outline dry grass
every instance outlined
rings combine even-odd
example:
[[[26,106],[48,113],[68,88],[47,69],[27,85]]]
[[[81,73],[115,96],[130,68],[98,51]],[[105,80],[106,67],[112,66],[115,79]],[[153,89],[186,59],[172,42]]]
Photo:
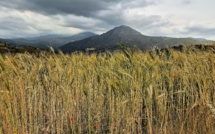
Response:
[[[203,133],[212,134],[215,130],[214,108],[215,104],[215,56],[212,50],[206,51],[192,49],[182,53],[174,50],[169,50],[166,52],[154,52],[141,53],[139,52],[133,53],[128,50],[123,52],[109,53],[98,55],[74,54],[68,55],[42,54],[38,57],[34,55],[25,54],[9,55],[0,55],[0,134],[6,133],[10,134],[45,133],[54,133],[58,134],[63,133],[111,133],[115,134],[120,133],[176,134],[180,133],[183,134],[187,133],[192,134]]]

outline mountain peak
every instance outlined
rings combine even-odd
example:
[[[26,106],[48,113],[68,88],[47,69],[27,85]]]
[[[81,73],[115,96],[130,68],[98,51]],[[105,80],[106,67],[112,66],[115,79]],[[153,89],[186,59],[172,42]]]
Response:
[[[131,30],[135,31],[137,30],[135,30],[130,27],[125,25],[121,25],[121,26],[116,27],[111,30],[126,30],[133,31]]]
[[[121,26],[114,27],[117,28],[128,28],[133,29],[130,27],[125,25],[121,25]]]
[[[117,27],[116,27],[109,31],[110,32],[104,33],[107,34],[119,36],[141,36],[143,35],[139,32],[135,30],[128,26],[122,25]]]
[[[143,35],[139,32],[127,26],[123,25],[114,28],[111,30],[101,35],[91,37],[78,41],[72,42],[58,48],[64,52],[85,51],[87,47],[88,48],[93,48],[98,52],[102,52],[108,50],[112,51],[118,49],[120,44],[124,44],[126,47],[135,48],[139,48],[139,49],[144,51],[153,49],[154,47],[163,48],[180,45],[187,44],[191,44],[189,45],[201,43],[198,41],[196,41],[192,39],[175,38],[161,37],[152,37]]]

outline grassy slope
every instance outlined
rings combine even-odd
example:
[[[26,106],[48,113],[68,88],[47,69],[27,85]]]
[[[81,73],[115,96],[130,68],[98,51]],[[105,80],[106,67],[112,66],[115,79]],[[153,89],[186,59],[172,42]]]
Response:
[[[73,54],[69,55],[42,54],[38,57],[26,54],[9,55],[0,56],[0,133],[64,133],[161,133],[165,134],[184,133],[202,133],[213,134],[215,127],[214,113],[215,85],[215,59],[214,50],[196,50],[192,48],[184,48],[184,53],[174,50],[152,52],[142,53],[133,53],[128,50],[111,54],[110,53],[98,55]]]

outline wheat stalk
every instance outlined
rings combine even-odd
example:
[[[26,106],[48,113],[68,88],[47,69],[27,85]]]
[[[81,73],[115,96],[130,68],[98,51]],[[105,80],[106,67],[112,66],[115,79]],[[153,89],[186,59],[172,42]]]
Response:
[[[215,107],[210,103],[205,103],[205,106],[210,109],[211,113],[212,113],[212,117],[215,118]]]

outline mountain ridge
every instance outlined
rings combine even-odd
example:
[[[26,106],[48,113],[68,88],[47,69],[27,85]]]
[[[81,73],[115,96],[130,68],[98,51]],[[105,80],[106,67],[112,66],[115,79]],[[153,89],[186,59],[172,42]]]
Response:
[[[112,51],[113,50],[118,49],[120,44],[123,44],[127,47],[136,47],[144,51],[150,50],[156,47],[159,48],[164,48],[174,46],[185,45],[206,44],[210,44],[213,42],[209,41],[199,41],[189,38],[182,38],[162,37],[153,37],[144,35],[136,30],[135,30],[130,27],[123,25],[114,28],[107,32],[100,35],[95,36],[84,39],[83,40],[75,41],[59,47],[60,50],[66,53],[77,51],[85,51],[86,48],[95,48],[96,51],[103,51],[108,50]]]
[[[74,41],[83,39],[89,37],[97,35],[91,32],[84,32],[82,33],[76,34],[71,36],[55,35],[47,35],[35,37],[28,38],[24,38],[8,39],[0,39],[1,42],[4,42],[9,44],[13,46],[30,46],[42,49],[49,49],[49,47],[57,48],[61,46]]]
[[[52,46],[55,50],[59,49],[63,52],[68,53],[76,51],[84,51],[88,48],[94,48],[96,52],[97,51],[99,52],[109,50],[109,51],[113,51],[121,47],[119,45],[123,44],[127,47],[133,47],[138,48],[143,51],[152,50],[150,49],[159,48],[165,48],[174,46],[185,45],[192,45],[203,44],[208,45],[215,44],[215,42],[213,41],[206,40],[202,38],[194,38],[190,37],[186,38],[161,37],[156,37],[144,35],[138,31],[128,26],[123,25],[114,28],[100,35],[97,35],[91,32],[85,32],[70,36],[58,35],[48,35],[29,38],[7,39],[0,39],[0,42],[9,44],[11,46],[29,46],[37,48],[44,50],[49,50]]]

